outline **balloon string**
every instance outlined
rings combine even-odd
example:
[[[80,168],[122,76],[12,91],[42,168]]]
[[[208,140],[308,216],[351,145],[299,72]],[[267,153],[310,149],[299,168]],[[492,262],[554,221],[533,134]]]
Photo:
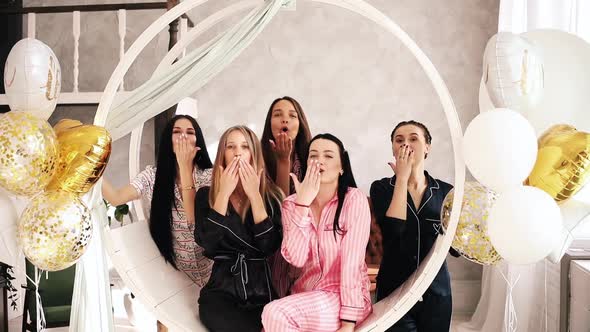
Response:
[[[42,309],[42,303],[41,298],[39,292],[39,286],[42,275],[42,270],[40,274],[38,269],[35,265],[35,283],[34,281],[35,288],[36,310],[36,323],[37,331],[41,332],[41,331],[45,330],[46,325],[44,313]]]
[[[509,281],[501,269],[502,268],[498,268],[507,285],[507,291],[505,304],[504,327],[505,331],[510,332],[515,332],[517,329],[518,320],[513,298],[513,290],[520,278],[520,273],[516,278],[516,280],[512,281],[512,274],[508,272],[510,279]]]
[[[24,271],[18,266],[13,266],[14,270],[19,273],[23,273],[26,279],[31,282],[34,286],[35,291],[36,311],[36,323],[37,331],[42,332],[46,327],[46,322],[44,312],[42,309],[42,302],[41,297],[39,291],[39,286],[41,278],[42,278],[43,272],[39,273],[40,270],[35,266],[34,269],[34,277],[32,278]],[[19,259],[24,259],[23,255],[22,250],[19,255]],[[46,278],[48,278],[48,271],[44,271],[46,272]]]
[[[547,260],[544,260],[544,313],[545,323],[545,327],[544,332],[548,332],[548,311],[547,292]]]

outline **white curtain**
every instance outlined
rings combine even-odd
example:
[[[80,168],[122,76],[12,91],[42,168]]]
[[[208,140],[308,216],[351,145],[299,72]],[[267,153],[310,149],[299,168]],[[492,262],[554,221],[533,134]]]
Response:
[[[93,238],[86,252],[82,258],[76,265],[74,289],[72,300],[69,331],[93,331],[114,332],[110,284],[108,272],[108,258],[103,244],[104,230],[108,225],[106,208],[99,190],[93,190],[83,198],[90,211],[93,224]],[[101,180],[95,186],[99,188],[103,185]]]
[[[536,264],[526,265],[514,265],[503,263],[495,267],[486,266],[483,270],[481,297],[476,310],[469,322],[460,324],[455,331],[462,332],[485,332],[516,331],[530,332],[558,331],[559,325],[558,321],[559,313],[559,282],[555,282],[555,277],[559,275],[558,266],[545,261]],[[510,294],[507,280],[514,285],[511,296],[513,303],[515,321],[512,329],[507,326],[509,322],[509,304]]]
[[[590,20],[588,20],[590,13],[590,1],[584,0],[501,0],[500,2],[498,30],[519,33],[536,29],[556,29],[566,31],[579,36],[590,42]]]
[[[123,137],[139,125],[177,103],[200,88],[221,71],[245,50],[272,19],[283,5],[289,4],[292,0],[272,0],[265,2],[250,12],[236,25],[186,56],[171,66],[155,73],[146,83],[134,90],[130,96],[110,110],[106,122],[106,127],[114,140]],[[114,331],[108,271],[107,256],[104,246],[104,233],[107,222],[106,208],[102,201],[100,180],[85,198],[92,215],[93,225],[93,240],[82,259],[77,264],[69,331],[85,331],[110,332]]]
[[[506,324],[509,318],[508,309],[509,290],[502,274],[510,281],[518,280],[512,291],[512,296],[516,321],[515,327],[517,331],[540,331],[559,331],[559,265],[553,264],[546,261],[542,261],[535,264],[524,266],[506,264],[496,267],[484,267],[482,279],[482,288],[481,297],[475,312],[469,322],[461,324],[457,327],[457,332],[489,332],[508,331]],[[584,0],[500,0],[498,31],[520,33],[537,29],[556,29],[566,31],[579,36],[590,42],[590,1]]]

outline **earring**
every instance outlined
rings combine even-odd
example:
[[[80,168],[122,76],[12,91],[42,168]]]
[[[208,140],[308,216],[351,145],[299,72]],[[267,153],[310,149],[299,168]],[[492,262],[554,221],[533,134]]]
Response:
[[[343,170],[342,170],[339,172],[342,177],[343,174]]]

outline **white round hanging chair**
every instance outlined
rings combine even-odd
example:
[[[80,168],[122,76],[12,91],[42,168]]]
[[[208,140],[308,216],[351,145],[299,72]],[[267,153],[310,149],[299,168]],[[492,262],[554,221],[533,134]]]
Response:
[[[159,320],[172,331],[207,331],[198,319],[198,304],[199,288],[182,272],[176,270],[164,262],[150,235],[141,201],[136,201],[134,205],[140,221],[113,230],[105,229],[105,244],[114,266],[126,284],[145,307],[151,310]],[[442,104],[451,135],[454,154],[455,197],[449,225],[446,234],[438,238],[431,251],[415,273],[391,295],[373,306],[373,313],[355,329],[361,331],[384,331],[405,314],[419,299],[434,279],[447,255],[458,221],[465,177],[465,169],[462,151],[462,129],[449,91],[432,63],[409,36],[395,22],[363,0],[297,0],[329,4],[352,11],[372,21],[398,38],[416,58],[430,80]],[[147,44],[174,20],[186,12],[210,0],[188,0],[181,3],[160,17],[143,32],[123,56],[108,82],[97,111],[94,124],[105,126],[108,113],[112,106],[117,89],[131,65]],[[242,10],[256,6],[265,0],[242,0],[220,10],[199,23],[171,49],[158,66],[156,72],[166,69],[181,54],[183,49],[208,29],[225,18]],[[139,173],[139,151],[143,124],[131,133],[129,167],[131,179]]]

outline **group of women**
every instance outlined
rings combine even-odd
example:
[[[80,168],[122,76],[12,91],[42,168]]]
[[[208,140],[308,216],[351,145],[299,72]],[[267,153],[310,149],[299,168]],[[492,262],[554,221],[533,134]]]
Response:
[[[312,138],[306,117],[300,104],[290,96],[274,100],[268,111],[261,140],[246,126],[232,126],[221,135],[214,164],[210,160],[201,129],[195,119],[186,115],[176,115],[169,123],[162,134],[156,168],[149,166],[125,187],[116,190],[108,181],[103,181],[103,196],[114,206],[145,196],[151,201],[149,228],[154,241],[166,262],[186,273],[200,288],[199,319],[211,331],[351,331],[371,313],[372,308],[365,253],[370,234],[372,212],[382,232],[384,252],[377,280],[377,300],[387,297],[411,275],[430,250],[440,230],[440,206],[452,186],[430,176],[424,169],[424,162],[430,150],[432,138],[426,126],[416,121],[399,122],[390,136],[394,161],[389,163],[394,175],[372,183],[370,195],[373,211],[365,194],[357,188],[351,166],[349,153],[338,138],[330,134],[319,134]],[[451,316],[450,277],[445,263],[421,300],[390,331],[449,331]]]

